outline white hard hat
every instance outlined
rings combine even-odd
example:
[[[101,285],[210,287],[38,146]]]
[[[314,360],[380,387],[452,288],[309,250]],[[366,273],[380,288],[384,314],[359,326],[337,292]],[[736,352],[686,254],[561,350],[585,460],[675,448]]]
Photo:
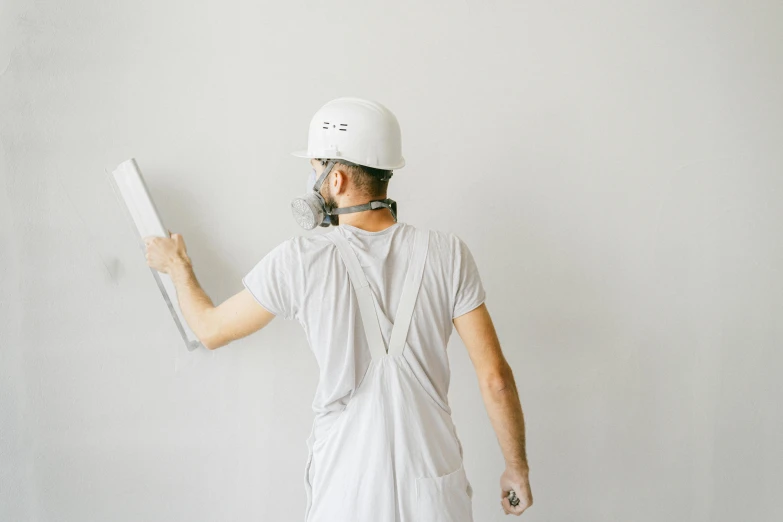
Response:
[[[394,114],[382,104],[371,100],[353,97],[341,97],[328,102],[316,112],[310,123],[308,139],[308,149],[292,152],[294,156],[308,158],[341,159],[360,165],[386,170],[400,169],[406,164],[401,151],[401,132],[399,124]]]

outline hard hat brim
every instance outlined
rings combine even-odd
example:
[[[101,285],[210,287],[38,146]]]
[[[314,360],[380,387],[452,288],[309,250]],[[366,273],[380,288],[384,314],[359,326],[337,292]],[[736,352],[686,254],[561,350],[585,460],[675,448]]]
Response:
[[[307,158],[313,158],[322,157],[324,156],[313,155],[307,150],[299,150],[291,153],[291,155],[298,157]],[[403,157],[400,164],[394,166],[388,167],[374,167],[377,168],[381,168],[387,170],[391,170],[400,169],[405,166],[405,161]],[[348,161],[352,161],[349,158]]]

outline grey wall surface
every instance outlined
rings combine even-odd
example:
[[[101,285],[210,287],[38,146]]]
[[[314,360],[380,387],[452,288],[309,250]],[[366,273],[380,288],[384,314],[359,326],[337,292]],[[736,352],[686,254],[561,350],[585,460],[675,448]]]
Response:
[[[339,96],[365,96],[387,105],[401,121],[406,167],[396,172],[388,194],[400,203],[400,220],[456,233],[471,246],[487,290],[487,304],[518,382],[526,417],[534,506],[521,517],[530,521],[771,521],[783,519],[778,497],[782,465],[783,279],[783,180],[783,52],[780,2],[345,1],[319,2],[68,1],[3,0],[0,14],[0,521],[297,521],[303,515],[303,473],[318,370],[298,323],[277,319],[259,333],[216,351],[186,352],[105,174],[124,159],[137,158],[169,228],[184,235],[199,280],[216,304],[242,289],[241,277],[273,246],[300,231],[290,217],[289,199],[301,192],[309,170],[307,161],[288,154],[306,144],[308,122],[320,105]],[[499,505],[499,478],[504,464],[463,345],[455,331],[449,347],[453,371],[450,398],[474,494],[476,522],[506,520]]]

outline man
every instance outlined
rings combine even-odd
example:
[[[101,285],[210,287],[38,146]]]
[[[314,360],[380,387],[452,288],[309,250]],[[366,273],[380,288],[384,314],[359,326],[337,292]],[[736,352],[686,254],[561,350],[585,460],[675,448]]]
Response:
[[[216,307],[197,283],[182,236],[146,237],[148,265],[172,276],[183,315],[206,349],[216,349],[265,327],[277,315],[300,322],[321,370],[313,408],[316,414],[307,444],[309,453],[304,475],[306,522],[472,522],[472,487],[464,470],[462,446],[452,420],[447,395],[450,375],[446,346],[454,326],[462,339],[477,373],[480,389],[507,465],[500,478],[502,510],[519,516],[532,503],[524,435],[524,421],[513,374],[503,355],[485,302],[485,293],[474,259],[466,244],[456,234],[425,230],[397,220],[397,203],[386,196],[393,170],[404,166],[399,125],[394,115],[380,103],[358,98],[339,98],[324,105],[311,120],[307,150],[293,153],[309,159],[311,169],[307,194],[292,201],[292,213],[301,227],[334,226],[328,233],[293,237],[275,247],[242,279],[245,289]]]

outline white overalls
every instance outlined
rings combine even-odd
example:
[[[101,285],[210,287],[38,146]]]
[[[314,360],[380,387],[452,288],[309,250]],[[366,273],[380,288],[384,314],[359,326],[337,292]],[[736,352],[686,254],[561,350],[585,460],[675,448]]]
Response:
[[[450,414],[427,393],[417,379],[404,355],[406,340],[422,278],[429,242],[429,231],[416,228],[413,248],[394,324],[383,314],[370,287],[356,255],[348,240],[336,231],[324,235],[335,243],[348,270],[353,291],[358,301],[363,325],[372,357],[366,372],[344,408],[322,436],[316,439],[312,430],[307,442],[309,454],[305,471],[306,505],[304,522],[472,522],[472,488],[464,470],[462,447]],[[384,330],[390,337],[388,353],[383,338]]]

